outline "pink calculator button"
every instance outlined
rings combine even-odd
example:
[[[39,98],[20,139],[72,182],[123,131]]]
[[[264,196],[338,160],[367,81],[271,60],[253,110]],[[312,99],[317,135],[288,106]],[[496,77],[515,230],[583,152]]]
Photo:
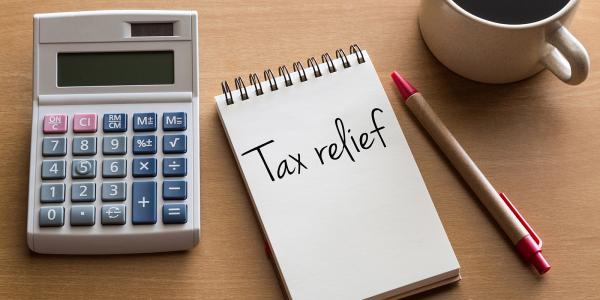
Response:
[[[73,118],[73,131],[76,132],[82,132],[86,133],[95,132],[97,131],[97,115],[95,114],[75,114]]]
[[[67,116],[66,114],[50,114],[44,116],[43,123],[43,133],[65,133],[68,127]]]

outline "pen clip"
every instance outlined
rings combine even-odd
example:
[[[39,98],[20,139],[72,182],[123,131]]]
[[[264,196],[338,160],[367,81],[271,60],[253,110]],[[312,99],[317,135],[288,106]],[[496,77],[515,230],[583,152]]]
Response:
[[[541,249],[542,245],[542,241],[540,238],[533,229],[510,201],[504,193],[500,192],[499,194],[502,199],[516,217],[529,233],[534,240],[538,245]]]

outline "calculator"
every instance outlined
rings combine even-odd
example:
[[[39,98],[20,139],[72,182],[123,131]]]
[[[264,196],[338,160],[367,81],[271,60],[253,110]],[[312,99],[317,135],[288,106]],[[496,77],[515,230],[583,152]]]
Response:
[[[33,101],[27,234],[29,248],[34,252],[54,254],[111,254],[174,251],[192,248],[199,242],[200,222],[200,146],[198,84],[197,13],[193,11],[139,11],[123,10],[35,14],[34,19],[34,42]]]

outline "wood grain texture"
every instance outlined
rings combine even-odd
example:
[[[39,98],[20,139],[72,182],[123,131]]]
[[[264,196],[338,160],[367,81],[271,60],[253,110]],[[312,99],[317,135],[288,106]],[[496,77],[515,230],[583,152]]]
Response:
[[[417,296],[432,299],[503,299],[514,298],[543,299],[556,298],[585,299],[598,297],[600,272],[600,200],[600,125],[600,73],[593,63],[600,60],[600,1],[583,1],[570,29],[588,49],[592,62],[592,72],[586,82],[576,87],[567,86],[546,71],[530,79],[507,85],[485,85],[466,80],[452,73],[435,60],[421,40],[416,23],[418,1],[161,1],[119,1],[97,0],[23,1],[3,0],[0,4],[0,169],[0,298],[130,298],[277,299],[283,296],[271,264],[264,254],[262,238],[245,189],[216,112],[213,96],[220,93],[220,80],[279,66],[337,49],[356,42],[368,50],[391,101],[462,267],[462,282]],[[26,244],[26,226],[31,110],[32,46],[32,14],[42,12],[138,8],[151,9],[193,9],[199,11],[200,51],[202,232],[200,245],[189,252],[146,255],[102,256],[49,256],[30,253]],[[544,253],[554,268],[542,278],[520,261],[511,244],[399,99],[388,75],[392,69],[398,69],[421,90],[434,109],[498,190],[505,192],[544,239]]]

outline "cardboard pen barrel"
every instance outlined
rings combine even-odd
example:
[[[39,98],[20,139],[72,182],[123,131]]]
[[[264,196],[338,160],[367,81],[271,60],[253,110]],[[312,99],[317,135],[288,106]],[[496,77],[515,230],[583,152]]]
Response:
[[[414,115],[420,122],[463,178],[475,193],[500,226],[509,237],[513,244],[517,244],[521,239],[529,234],[525,228],[507,206],[497,192],[478,167],[431,108],[420,93],[416,93],[406,99],[406,103]]]

